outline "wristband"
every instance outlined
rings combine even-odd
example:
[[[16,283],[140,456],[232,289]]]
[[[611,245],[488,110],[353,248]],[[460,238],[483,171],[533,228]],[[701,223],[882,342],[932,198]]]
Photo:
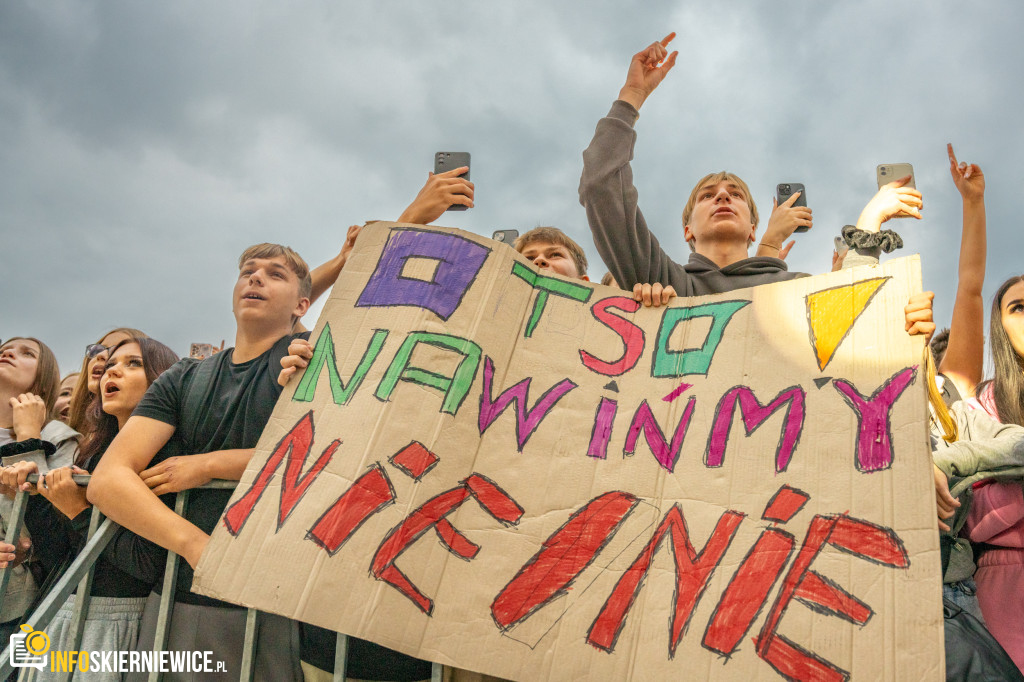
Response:
[[[9,457],[42,450],[47,458],[52,455],[57,451],[55,445],[48,441],[37,438],[34,438],[10,443],[0,447],[0,457]]]
[[[844,241],[849,247],[857,249],[867,249],[880,248],[882,252],[889,253],[903,246],[903,240],[894,230],[885,230],[875,233],[858,229],[852,225],[847,225],[842,228],[841,233]]]

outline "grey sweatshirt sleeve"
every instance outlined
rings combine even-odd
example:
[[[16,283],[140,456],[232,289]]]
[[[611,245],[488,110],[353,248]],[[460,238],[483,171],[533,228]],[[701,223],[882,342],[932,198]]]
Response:
[[[637,283],[653,283],[672,284],[680,295],[687,294],[669,272],[674,269],[677,278],[685,277],[685,272],[666,255],[658,241],[650,231],[638,206],[638,192],[634,186],[630,164],[636,136],[633,126],[639,115],[631,105],[620,100],[613,104],[607,116],[598,122],[593,139],[583,154],[583,169],[579,189],[580,202],[584,206],[597,250],[621,288],[629,290]]]
[[[956,495],[974,481],[992,477],[1017,477],[1024,468],[1024,427],[1013,424],[1000,424],[984,413],[965,409],[962,403],[955,403],[952,410],[956,419],[960,439],[948,445],[940,444],[933,452],[933,462],[955,483],[952,487]]]

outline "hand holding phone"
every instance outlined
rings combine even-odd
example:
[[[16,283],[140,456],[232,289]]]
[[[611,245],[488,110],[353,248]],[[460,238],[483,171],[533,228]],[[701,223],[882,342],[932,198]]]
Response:
[[[899,187],[907,189],[916,189],[916,184],[912,165],[908,163],[898,163],[894,164],[881,164],[876,167],[876,180],[879,190],[887,185],[905,179]],[[888,217],[897,218],[917,217],[920,218],[920,214],[915,215],[908,211],[902,209]]]
[[[801,220],[793,231],[796,232],[806,232],[812,227],[812,221],[808,207],[805,186],[801,183],[780,183],[777,185],[776,202],[776,206],[780,206],[789,202],[788,206],[796,208],[797,207],[807,209],[805,217],[803,211],[798,212]],[[789,200],[795,195],[797,195],[793,201]],[[807,220],[806,224],[802,220]]]
[[[758,248],[757,254],[761,256],[770,256],[784,259],[795,242],[785,243],[794,233],[807,231],[813,225],[811,209],[806,206],[806,199],[803,185],[799,183],[780,183],[777,187],[777,191],[772,212]]]
[[[430,173],[426,182],[412,202],[399,217],[398,222],[428,225],[449,210],[465,210],[473,205],[474,191],[473,183],[469,181],[469,153],[439,152],[435,155],[434,172]]]
[[[832,266],[831,271],[834,272],[841,269],[844,260],[849,250],[849,246],[841,236],[834,237],[834,243],[835,247],[832,259]]]
[[[470,180],[470,169],[471,155],[467,152],[439,152],[435,153],[434,172],[436,176],[463,167],[468,169],[457,177],[467,182]],[[445,210],[452,211],[462,211],[467,210],[469,206],[458,203],[453,203]]]
[[[878,231],[881,224],[892,218],[904,218],[908,217],[921,218],[920,210],[923,206],[922,195],[916,188],[911,164],[902,163],[900,164],[880,164],[875,171],[879,190],[865,208],[857,227],[869,231]]]
[[[895,164],[881,164],[876,167],[876,178],[879,189],[884,185],[900,179],[909,176],[909,180],[901,186],[912,188],[916,188],[914,174],[912,165],[908,163],[899,163]]]

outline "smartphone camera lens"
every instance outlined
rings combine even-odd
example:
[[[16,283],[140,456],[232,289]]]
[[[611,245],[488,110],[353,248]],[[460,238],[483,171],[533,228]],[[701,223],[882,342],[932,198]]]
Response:
[[[887,175],[887,171],[886,167],[882,167],[880,171],[880,174],[884,176],[885,175]]]
[[[788,184],[783,184],[782,187],[783,193],[788,194],[792,193],[791,192],[791,186]]]

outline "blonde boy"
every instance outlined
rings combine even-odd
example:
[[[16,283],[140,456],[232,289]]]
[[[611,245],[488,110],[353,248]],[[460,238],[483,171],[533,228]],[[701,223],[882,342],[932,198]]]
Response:
[[[538,227],[518,237],[513,245],[515,249],[540,269],[546,269],[567,277],[589,281],[587,274],[587,260],[582,248],[562,231],[554,227]]]

